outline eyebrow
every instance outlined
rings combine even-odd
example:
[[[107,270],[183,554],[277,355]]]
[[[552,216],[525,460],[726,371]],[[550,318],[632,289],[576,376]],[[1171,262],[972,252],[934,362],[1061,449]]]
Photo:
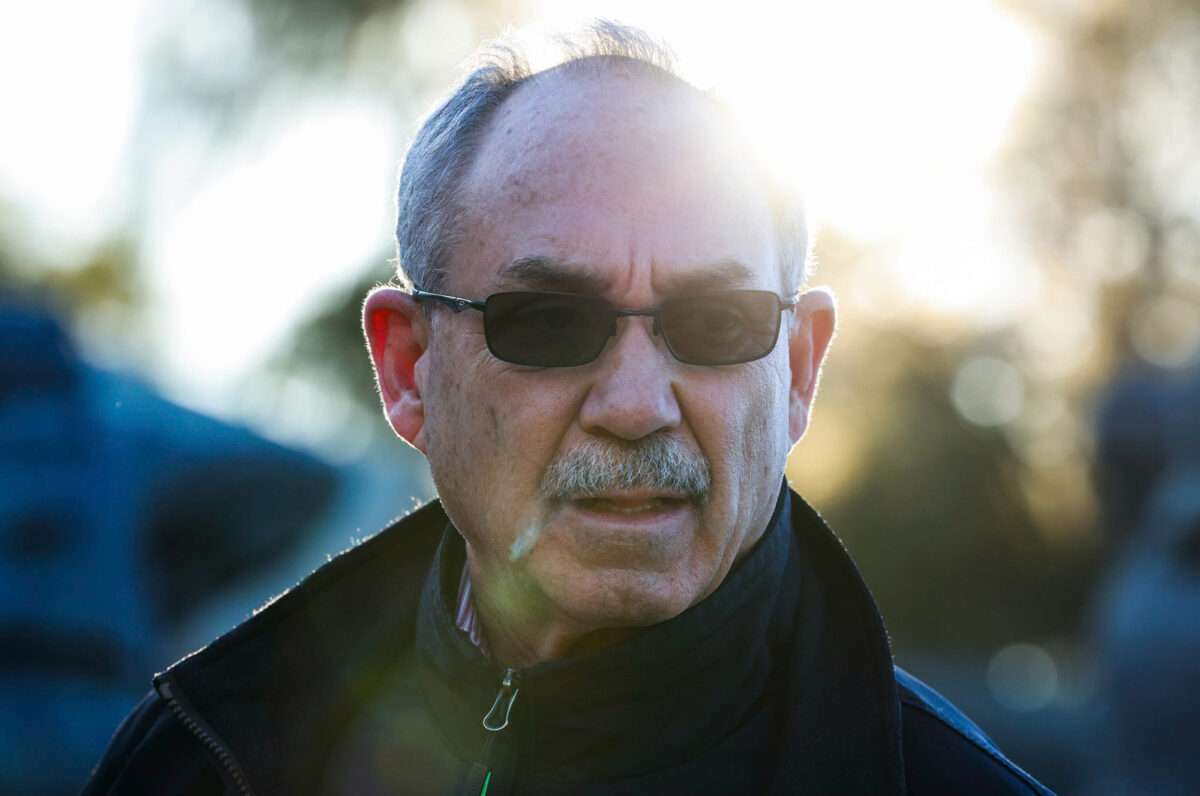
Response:
[[[713,262],[704,264],[675,275],[668,280],[669,293],[676,294],[722,290],[747,287],[753,284],[755,280],[754,270],[736,258],[726,258]]]
[[[500,285],[502,289],[519,288],[562,292],[602,293],[611,285],[610,281],[600,276],[585,266],[568,263],[553,257],[535,255],[518,258],[505,266],[500,275]]]
[[[534,255],[516,259],[503,268],[500,275],[500,288],[505,289],[516,288],[578,293],[601,294],[611,287],[611,281],[583,265],[568,263],[553,257]],[[731,289],[753,285],[755,278],[754,270],[735,258],[726,258],[701,265],[670,277],[665,292],[673,295]]]

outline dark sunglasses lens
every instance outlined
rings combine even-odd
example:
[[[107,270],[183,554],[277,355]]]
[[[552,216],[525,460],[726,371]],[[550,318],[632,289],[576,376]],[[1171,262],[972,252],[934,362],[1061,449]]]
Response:
[[[701,365],[717,365],[747,362],[766,356],[774,347],[779,329],[780,315],[778,296],[768,291],[733,291],[724,293],[681,296],[664,302],[661,315],[662,332],[673,354],[682,362]]]
[[[598,356],[611,331],[612,317],[611,306],[602,299],[590,296],[531,292],[512,292],[491,295],[487,300],[484,316],[485,334],[490,351],[500,359],[514,363],[542,367],[563,367],[587,363]]]

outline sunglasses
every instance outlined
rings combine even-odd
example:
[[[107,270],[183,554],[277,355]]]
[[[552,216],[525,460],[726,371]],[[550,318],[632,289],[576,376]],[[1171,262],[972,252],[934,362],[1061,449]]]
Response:
[[[457,313],[469,308],[483,312],[485,339],[491,353],[499,359],[516,364],[539,367],[567,367],[587,364],[599,356],[609,337],[616,335],[616,320],[620,317],[653,317],[652,334],[661,335],[672,355],[682,363],[708,366],[737,364],[760,359],[770,353],[776,344],[782,312],[796,307],[798,295],[788,302],[772,292],[760,290],[735,290],[680,295],[664,300],[660,307],[642,310],[619,309],[605,299],[591,295],[559,292],[519,291],[491,294],[484,302],[427,292],[413,287],[413,299],[443,304]]]

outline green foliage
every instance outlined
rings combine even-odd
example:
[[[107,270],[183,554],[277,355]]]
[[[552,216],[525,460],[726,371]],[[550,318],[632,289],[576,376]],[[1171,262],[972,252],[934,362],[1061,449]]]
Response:
[[[338,394],[372,416],[379,414],[379,401],[374,376],[362,329],[362,302],[372,287],[390,280],[394,272],[381,256],[380,265],[365,272],[352,283],[330,297],[323,307],[299,326],[287,346],[273,357],[267,369],[283,373],[304,373],[329,391]],[[391,432],[381,419],[372,426],[383,436]]]
[[[849,486],[820,507],[847,544],[878,601],[902,659],[907,650],[933,647],[988,650],[1016,639],[1066,636],[1075,631],[1099,562],[1094,547],[1062,544],[1040,532],[1020,486],[1020,462],[1002,431],[974,427],[959,417],[950,399],[949,376],[964,353],[956,346],[923,344],[898,334],[874,341],[872,355],[899,365],[900,377],[888,389],[884,419],[864,418],[864,431],[873,435],[862,464]]]

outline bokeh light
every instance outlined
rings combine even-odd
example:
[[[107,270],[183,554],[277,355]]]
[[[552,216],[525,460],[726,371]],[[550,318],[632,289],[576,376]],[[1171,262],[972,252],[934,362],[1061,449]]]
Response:
[[[1002,704],[1016,711],[1034,711],[1045,707],[1058,695],[1058,669],[1052,656],[1042,647],[1026,643],[1018,643],[1006,647],[995,654],[988,664],[987,677],[993,696]]]

